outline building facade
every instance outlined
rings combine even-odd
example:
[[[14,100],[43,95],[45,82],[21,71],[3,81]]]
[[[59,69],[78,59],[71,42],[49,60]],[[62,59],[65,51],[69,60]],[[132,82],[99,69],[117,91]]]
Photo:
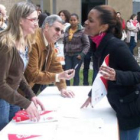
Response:
[[[136,14],[139,12],[140,12],[140,0],[133,0],[133,13]]]
[[[126,20],[129,19],[130,16],[133,12],[133,1],[131,0],[97,0],[25,0],[27,1],[35,3],[33,4],[37,4],[41,6],[42,11],[47,11],[51,14],[57,14],[60,10],[65,9],[66,9],[71,13],[77,13],[79,16],[82,23],[86,20],[87,16],[88,13],[91,8],[97,5],[104,4],[106,4],[112,6],[115,10],[120,12],[122,13],[122,17]],[[21,1],[24,1],[22,0],[0,0],[0,3],[5,5],[7,9],[8,13],[9,13],[10,10],[14,3]]]

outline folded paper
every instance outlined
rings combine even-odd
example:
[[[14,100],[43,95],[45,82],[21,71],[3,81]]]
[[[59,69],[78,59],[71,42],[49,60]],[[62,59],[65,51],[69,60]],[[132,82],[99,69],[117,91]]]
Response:
[[[8,139],[11,140],[24,140],[31,139],[36,137],[40,137],[42,135],[26,135],[12,134],[8,134]]]
[[[57,121],[57,112],[53,110],[48,110],[50,111],[41,111],[40,114],[40,118],[39,122],[44,122],[53,121]],[[26,111],[24,110],[20,110],[22,111],[18,111],[15,115],[13,119],[15,122],[20,123],[36,123],[36,122],[29,120],[29,117]]]
[[[100,74],[99,71],[93,83],[92,88],[92,96],[91,101],[92,99],[92,104],[93,106],[99,102],[107,93],[107,80],[103,78],[102,74]],[[107,55],[104,60],[102,65],[105,66],[109,66],[109,55]]]

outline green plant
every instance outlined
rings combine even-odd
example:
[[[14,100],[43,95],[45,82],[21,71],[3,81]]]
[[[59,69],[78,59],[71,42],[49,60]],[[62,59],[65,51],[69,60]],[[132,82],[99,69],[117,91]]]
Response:
[[[83,69],[81,68],[79,73],[80,81],[79,86],[83,85]],[[89,77],[88,75],[89,79],[88,77],[89,83],[89,85],[92,85],[92,80],[93,70],[90,69],[89,72]],[[71,81],[71,85],[73,85],[73,79],[71,79],[70,83]]]

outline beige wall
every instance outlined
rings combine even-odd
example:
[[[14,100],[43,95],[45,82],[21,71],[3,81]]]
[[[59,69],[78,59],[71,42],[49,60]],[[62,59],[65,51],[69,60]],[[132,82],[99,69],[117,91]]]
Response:
[[[0,4],[3,4],[6,8],[7,12],[7,16],[8,15],[11,9],[14,4],[20,1],[24,1],[22,0],[0,0]]]
[[[51,0],[47,0],[49,1],[45,0],[44,3],[44,10],[47,10],[48,12],[52,11],[52,7],[51,9],[52,6],[50,6],[51,4]]]
[[[40,0],[33,0],[31,1],[37,5],[38,3],[40,6]]]
[[[132,0],[108,0],[108,5],[112,6],[115,10],[121,12],[122,18],[126,19],[124,20],[127,21],[129,19],[133,12],[132,9],[133,11],[133,4]]]
[[[80,19],[81,19],[81,0],[56,0],[56,6],[57,4],[56,9],[56,13],[57,13],[61,10],[67,10],[71,13],[75,13],[78,14]]]
[[[45,9],[46,10],[50,12],[51,10],[51,1],[53,0],[43,0],[43,2],[43,13]],[[35,4],[37,4],[41,5],[41,2],[42,0],[33,0],[31,1]]]
[[[81,2],[82,0],[43,0],[43,10],[46,10],[52,14],[56,14],[61,10],[63,9],[67,9],[71,13],[77,13],[79,16],[81,20]],[[133,4],[132,0],[108,0],[108,5],[112,6],[116,11],[120,11],[122,15],[122,16],[125,20],[129,19],[130,15],[134,12],[132,10]],[[8,12],[8,14],[11,8],[14,4],[15,3],[21,1],[27,1],[25,0],[0,0],[0,3],[5,5],[7,9]],[[36,4],[40,4],[41,0],[31,0]],[[55,1],[56,3],[56,8],[54,11],[53,6],[53,2]]]
[[[7,15],[8,15],[13,5],[18,2],[23,1],[28,1],[26,0],[0,0],[0,4],[6,5],[5,6],[7,10]],[[43,3],[43,11],[46,10],[50,12],[52,8],[51,8],[50,4],[52,0],[44,0]],[[41,6],[41,0],[33,0],[31,1],[35,4],[40,4]]]
[[[108,5],[112,6],[115,10],[121,12],[122,16],[125,20],[126,22],[127,18],[128,20],[131,14],[132,14],[132,10],[133,4],[132,0],[108,0]],[[56,0],[56,12],[57,14],[60,10],[65,9],[66,9],[72,13],[74,12],[78,14],[81,20],[81,1],[83,0]]]

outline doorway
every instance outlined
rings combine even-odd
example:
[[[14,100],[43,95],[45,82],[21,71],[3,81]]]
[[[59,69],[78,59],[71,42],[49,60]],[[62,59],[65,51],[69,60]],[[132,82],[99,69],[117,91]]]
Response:
[[[82,0],[82,10],[81,21],[83,26],[86,19],[87,19],[88,13],[92,8],[98,5],[106,4],[106,0]]]

